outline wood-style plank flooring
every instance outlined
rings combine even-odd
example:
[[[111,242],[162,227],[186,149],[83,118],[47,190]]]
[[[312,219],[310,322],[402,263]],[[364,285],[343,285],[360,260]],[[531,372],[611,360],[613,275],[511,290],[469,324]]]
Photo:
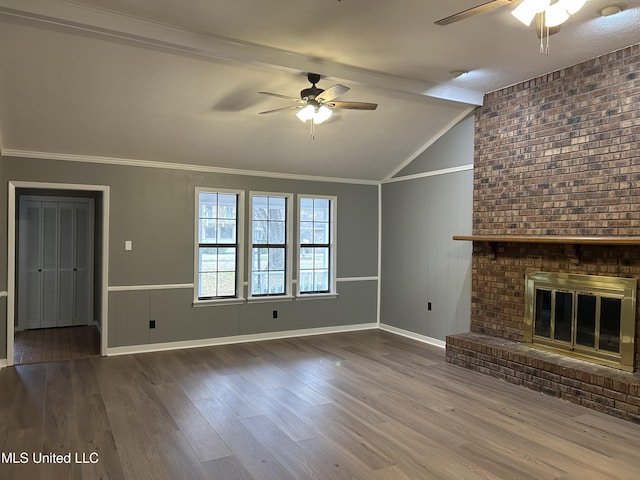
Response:
[[[71,464],[0,463],[0,479],[171,479],[259,480],[350,479],[377,480],[410,479],[629,480],[638,478],[640,470],[640,426],[445,363],[443,350],[380,331],[366,331],[292,339],[105,358],[99,357],[6,368],[0,371],[0,451],[6,461],[8,453],[71,453]],[[75,463],[76,453],[80,460],[99,459],[97,463]]]
[[[14,341],[14,365],[24,364],[76,359],[100,354],[100,334],[95,325],[81,326],[26,330],[15,332]]]

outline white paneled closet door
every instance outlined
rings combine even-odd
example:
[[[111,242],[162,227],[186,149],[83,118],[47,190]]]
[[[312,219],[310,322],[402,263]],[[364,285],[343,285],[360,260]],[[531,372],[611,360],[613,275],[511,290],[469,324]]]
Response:
[[[25,196],[20,201],[19,238],[19,252],[18,327],[24,329],[44,328],[90,324],[93,319],[93,199]]]

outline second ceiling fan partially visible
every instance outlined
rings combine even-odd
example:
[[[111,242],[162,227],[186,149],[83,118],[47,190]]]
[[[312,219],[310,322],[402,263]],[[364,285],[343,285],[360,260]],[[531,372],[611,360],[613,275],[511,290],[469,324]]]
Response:
[[[530,26],[535,17],[536,33],[541,40],[540,53],[549,53],[549,36],[559,32],[561,24],[565,22],[570,16],[578,12],[585,4],[587,0],[492,0],[438,20],[435,24],[443,26],[511,4],[517,5],[510,13],[526,26]],[[546,50],[542,41],[546,36],[547,41]]]

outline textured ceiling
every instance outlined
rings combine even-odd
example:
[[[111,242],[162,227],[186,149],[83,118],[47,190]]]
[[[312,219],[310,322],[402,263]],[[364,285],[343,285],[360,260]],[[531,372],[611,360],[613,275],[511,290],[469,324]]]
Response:
[[[510,15],[511,5],[443,27],[432,22],[478,4],[483,0],[441,2],[418,0],[261,0],[87,0],[76,2],[46,0],[0,0],[0,135],[2,152],[104,157],[245,170],[378,181],[389,176],[482,102],[482,94],[640,42],[640,0],[626,1],[627,9],[615,17],[601,18],[596,11],[611,2],[591,0],[550,39],[550,55],[539,55],[539,41],[533,28],[527,29]],[[308,86],[303,72],[312,71],[324,75],[318,86],[325,88],[338,82],[352,88],[338,100],[379,103],[377,111],[338,111],[329,121],[315,128],[315,139],[291,111],[258,116],[259,111],[290,105],[286,100],[257,94],[263,90],[294,96]],[[469,74],[451,80],[449,70],[470,70]]]

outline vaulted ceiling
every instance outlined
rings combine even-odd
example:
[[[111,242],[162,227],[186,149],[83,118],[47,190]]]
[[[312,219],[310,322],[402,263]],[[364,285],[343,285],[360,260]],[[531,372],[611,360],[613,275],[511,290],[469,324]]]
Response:
[[[0,0],[0,147],[4,155],[30,155],[57,158],[162,162],[207,168],[236,169],[306,176],[333,177],[375,182],[389,177],[482,103],[483,94],[640,42],[640,0],[626,0],[622,13],[604,18],[596,12],[615,1],[591,0],[550,38],[550,53],[541,55],[535,29],[523,26],[509,12],[518,1],[443,27],[433,22],[488,0],[425,1],[421,0],[79,0]],[[379,103],[376,111],[339,110],[310,136],[309,128],[288,111],[258,116],[258,112],[291,105],[286,99],[257,94],[263,90],[296,97],[307,86],[306,71],[321,74],[320,88],[340,83],[351,88],[339,100]],[[452,79],[449,71],[468,70],[468,74]]]

